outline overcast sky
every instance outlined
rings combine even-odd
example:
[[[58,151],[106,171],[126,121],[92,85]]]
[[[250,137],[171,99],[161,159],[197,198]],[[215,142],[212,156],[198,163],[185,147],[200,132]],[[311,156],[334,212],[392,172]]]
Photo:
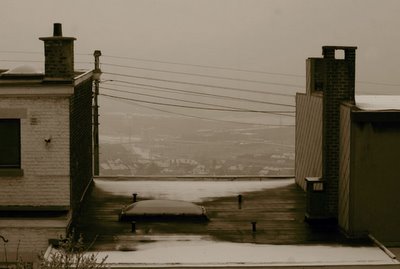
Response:
[[[42,59],[42,55],[7,53],[3,51],[43,52],[43,43],[37,37],[52,36],[52,23],[57,22],[63,23],[63,35],[76,37],[75,53],[92,54],[95,49],[101,50],[104,56],[117,56],[192,64],[233,68],[294,75],[305,75],[305,58],[321,56],[321,45],[342,45],[357,46],[357,80],[362,81],[400,84],[398,72],[400,63],[400,15],[400,0],[336,0],[332,1],[314,0],[114,0],[62,0],[2,0],[0,10],[1,36],[0,60],[23,59],[31,60]],[[232,72],[217,70],[194,69],[190,66],[169,65],[152,62],[128,62],[123,59],[102,57],[102,62],[117,64],[127,64],[149,68],[157,68],[167,70],[223,75],[229,77],[297,84],[304,85],[304,79],[293,76],[277,76],[264,74]],[[399,87],[382,86],[362,83],[357,85],[357,92],[364,90],[369,93],[398,93]],[[77,54],[76,61],[89,61],[92,57]],[[0,61],[0,68],[6,68],[17,63]],[[117,72],[133,74],[134,70],[119,69]],[[252,86],[238,82],[238,86],[248,88]],[[161,78],[166,78],[168,74],[160,74]],[[230,81],[229,86],[237,85]],[[259,90],[260,85],[254,87]]]

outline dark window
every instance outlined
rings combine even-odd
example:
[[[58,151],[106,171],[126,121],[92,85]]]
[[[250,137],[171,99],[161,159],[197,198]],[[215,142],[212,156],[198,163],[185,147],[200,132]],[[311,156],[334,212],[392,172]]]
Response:
[[[20,119],[0,119],[0,168],[20,168],[21,164],[20,163],[21,156],[20,143]]]

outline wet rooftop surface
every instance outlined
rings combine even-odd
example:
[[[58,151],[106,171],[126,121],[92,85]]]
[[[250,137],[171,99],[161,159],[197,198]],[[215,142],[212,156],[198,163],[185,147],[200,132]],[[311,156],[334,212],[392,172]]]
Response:
[[[287,179],[254,181],[150,181],[110,180],[100,178],[95,180],[95,185],[83,209],[78,229],[83,234],[87,242],[92,242],[88,255],[96,255],[99,260],[105,257],[107,266],[114,268],[248,268],[326,268],[330,266],[337,269],[352,266],[356,268],[399,268],[399,262],[368,241],[352,241],[343,236],[334,225],[311,226],[304,221],[305,203],[305,193],[295,184],[293,179]],[[177,221],[173,222],[137,221],[135,234],[131,230],[131,222],[118,222],[118,214],[122,207],[132,202],[132,193],[138,193],[138,200],[153,199],[177,199],[193,202],[206,207],[210,222]],[[242,194],[242,203],[239,207],[238,194]],[[256,222],[256,230],[254,233],[252,222]]]
[[[244,182],[239,183],[236,194],[234,188],[229,192],[218,194],[211,194],[207,199],[207,187],[211,192],[215,191],[214,185],[226,185],[228,189],[239,182],[201,182],[203,183],[173,181],[169,182],[145,181],[132,181],[133,190],[126,186],[131,183],[125,181],[121,188],[122,192],[115,187],[122,182],[97,180],[83,211],[78,227],[78,232],[83,233],[87,241],[94,242],[91,250],[102,251],[125,250],[135,250],[139,244],[174,238],[180,239],[184,236],[198,236],[209,240],[225,242],[289,245],[312,244],[327,244],[370,245],[369,241],[353,241],[348,239],[340,233],[335,225],[310,225],[304,221],[305,205],[305,193],[290,179],[280,179],[273,182],[272,187],[268,188],[268,182],[264,185],[256,181]],[[143,221],[136,222],[136,232],[132,233],[131,222],[118,222],[118,215],[122,207],[131,203],[132,199],[129,191],[145,189],[152,190],[144,194],[138,193],[138,200],[153,199],[164,197],[169,197],[168,190],[163,184],[174,186],[181,191],[186,193],[195,192],[203,192],[203,198],[193,197],[197,204],[206,207],[210,222],[177,221],[161,222],[153,221],[149,222]],[[238,204],[238,194],[242,194],[242,203]],[[107,184],[113,185],[110,191],[107,191]],[[246,189],[241,193],[239,189]],[[174,194],[173,198],[179,198]]]

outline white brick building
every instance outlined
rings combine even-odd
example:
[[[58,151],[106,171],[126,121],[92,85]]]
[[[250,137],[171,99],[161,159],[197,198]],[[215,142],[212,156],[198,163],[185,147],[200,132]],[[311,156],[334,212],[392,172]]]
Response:
[[[74,71],[73,42],[75,38],[63,37],[61,33],[61,25],[55,25],[54,37],[41,38],[45,44],[45,73],[41,74],[30,68],[23,67],[12,70],[0,70],[0,235],[8,240],[6,248],[11,258],[19,245],[19,252],[27,259],[34,257],[48,246],[48,240],[64,235],[79,211],[79,205],[92,181],[92,142],[91,138],[92,126],[92,71],[81,73]],[[5,258],[0,253],[0,262]]]

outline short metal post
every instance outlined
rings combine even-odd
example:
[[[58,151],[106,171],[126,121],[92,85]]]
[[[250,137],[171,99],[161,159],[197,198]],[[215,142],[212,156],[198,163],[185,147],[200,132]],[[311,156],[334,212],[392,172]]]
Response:
[[[257,228],[256,227],[257,222],[256,221],[252,221],[254,222],[251,222],[252,226],[252,231],[253,233],[256,232]]]
[[[133,202],[134,204],[137,200],[137,195],[139,194],[136,193],[134,193],[132,194],[133,198]]]
[[[131,231],[132,233],[136,233],[136,223],[137,222],[133,221],[131,223]]]
[[[241,209],[242,207],[242,195],[240,194],[236,197],[238,197],[238,208]]]

